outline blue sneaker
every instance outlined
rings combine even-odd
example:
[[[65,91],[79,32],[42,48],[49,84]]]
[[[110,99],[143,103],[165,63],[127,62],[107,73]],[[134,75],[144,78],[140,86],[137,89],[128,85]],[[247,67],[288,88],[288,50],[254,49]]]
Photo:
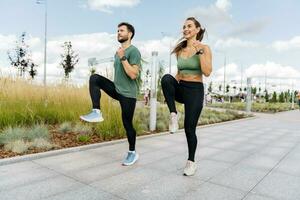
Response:
[[[80,119],[87,122],[101,122],[105,119],[103,119],[101,111],[98,109],[93,109],[91,113],[90,111],[90,113],[86,115],[80,116]]]
[[[122,164],[125,166],[133,165],[137,160],[138,160],[139,156],[136,152],[129,151],[127,154],[127,155]]]

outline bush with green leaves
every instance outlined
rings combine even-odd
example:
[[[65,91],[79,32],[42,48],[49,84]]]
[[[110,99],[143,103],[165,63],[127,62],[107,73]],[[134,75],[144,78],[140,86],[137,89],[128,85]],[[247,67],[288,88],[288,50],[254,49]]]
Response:
[[[90,126],[86,124],[81,123],[77,123],[73,129],[72,131],[79,134],[90,134],[92,133],[92,129],[91,126]]]
[[[31,143],[30,141],[30,147],[34,147],[42,149],[44,149],[48,150],[53,148],[56,147],[56,146],[49,142],[49,141],[42,138],[38,138],[34,139]]]
[[[32,141],[36,139],[40,139],[49,140],[49,131],[47,127],[45,125],[41,124],[40,125],[36,125],[30,129],[26,131],[26,138],[28,141]]]
[[[0,145],[5,145],[12,142],[19,140],[24,140],[26,137],[26,129],[24,128],[19,127],[11,128],[13,127],[9,127],[5,129],[0,133]]]
[[[54,147],[55,146],[51,144],[49,140],[49,132],[46,126],[42,124],[43,125],[36,125],[30,129],[28,129],[20,127],[16,127],[14,128],[10,127],[3,130],[0,134],[0,145],[4,146],[4,149],[7,150],[18,153],[23,153],[27,151],[28,151],[28,149],[33,147],[45,149],[50,149]]]
[[[70,122],[65,122],[61,124],[60,125],[59,127],[58,130],[60,133],[67,133],[71,131],[72,131],[72,123]]]
[[[77,136],[77,140],[80,142],[84,142],[85,143],[90,141],[90,139],[91,139],[89,135],[83,134],[81,134]]]
[[[11,141],[5,144],[4,147],[5,150],[10,151],[17,153],[23,153],[27,151],[30,146],[30,144],[29,143],[24,141],[25,140],[14,140],[16,141]]]

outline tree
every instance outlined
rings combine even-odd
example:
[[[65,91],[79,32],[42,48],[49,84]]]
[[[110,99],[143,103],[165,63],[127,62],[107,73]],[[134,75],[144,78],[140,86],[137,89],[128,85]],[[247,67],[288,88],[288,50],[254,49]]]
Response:
[[[96,69],[93,67],[91,67],[90,70],[90,75],[92,75],[96,73]]]
[[[25,73],[25,72],[29,66],[31,66],[30,62],[31,62],[29,51],[29,47],[25,42],[26,31],[25,33],[24,31],[20,37],[19,41],[16,41],[16,46],[12,51],[8,51],[7,54],[8,54],[8,58],[11,64],[11,66],[16,67],[18,71],[18,76],[23,77],[24,77]]]
[[[219,85],[219,91],[223,90],[222,89],[222,85]]]
[[[257,92],[257,88],[255,87],[251,87],[251,91],[253,95],[256,95]]]
[[[37,70],[34,68],[38,66],[32,62],[30,64],[29,76],[30,75],[33,80],[34,78],[37,74]]]
[[[277,93],[274,91],[271,99],[270,102],[275,103],[277,102]]]
[[[76,55],[72,48],[72,45],[70,41],[66,42],[65,41],[63,46],[62,46],[64,49],[64,54],[61,54],[62,60],[60,64],[64,69],[65,77],[67,80],[70,76],[70,74],[74,69],[75,65],[79,62],[79,57],[77,53]]]
[[[228,93],[230,88],[230,85],[227,85],[226,88],[226,93]]]
[[[209,83],[208,92],[210,92],[211,94],[212,90],[212,82]]]
[[[144,84],[148,89],[150,86],[151,76],[150,71],[148,68],[145,73],[145,80]]]
[[[158,101],[163,101],[163,96],[161,83],[161,79],[164,73],[164,69],[165,69],[162,63],[160,61],[159,63],[158,75],[157,92],[157,97]]]
[[[269,95],[267,90],[265,90],[265,94],[264,98],[265,96],[265,101],[268,102],[269,102]]]
[[[284,103],[285,102],[284,97],[284,93],[282,91],[279,96],[279,101],[280,103]]]

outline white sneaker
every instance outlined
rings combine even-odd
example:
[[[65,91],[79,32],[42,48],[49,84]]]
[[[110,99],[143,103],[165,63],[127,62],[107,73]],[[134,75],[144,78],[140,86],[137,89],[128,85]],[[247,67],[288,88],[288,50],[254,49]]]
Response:
[[[129,151],[127,154],[127,155],[122,164],[122,165],[127,166],[133,165],[138,159],[139,158],[139,154],[134,151],[135,152]]]
[[[178,123],[178,115],[176,113],[172,113],[170,114],[169,129],[170,133],[172,134],[177,131],[178,131],[179,126]]]
[[[187,176],[193,176],[195,174],[197,167],[196,163],[189,160],[188,160],[186,164],[186,167],[184,169],[184,175]]]
[[[80,119],[87,122],[102,122],[104,120],[101,112],[99,109],[93,109],[91,113],[90,111],[90,113],[86,115],[80,116]]]

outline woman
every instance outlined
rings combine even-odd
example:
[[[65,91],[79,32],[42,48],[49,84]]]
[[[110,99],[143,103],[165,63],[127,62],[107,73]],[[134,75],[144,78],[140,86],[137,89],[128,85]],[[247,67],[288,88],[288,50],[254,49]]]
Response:
[[[163,91],[170,113],[170,118],[169,129],[172,134],[178,129],[178,122],[177,111],[175,105],[175,101],[184,104],[185,114],[184,125],[188,146],[188,158],[186,166],[184,170],[184,175],[191,176],[195,174],[196,170],[196,164],[194,160],[197,144],[196,127],[203,107],[204,91],[202,75],[209,76],[212,71],[212,57],[210,48],[208,46],[201,43],[205,31],[194,17],[190,17],[186,19],[183,28],[183,38],[174,49],[172,53],[176,54],[178,71],[175,78],[169,74],[164,75],[161,81]]]

